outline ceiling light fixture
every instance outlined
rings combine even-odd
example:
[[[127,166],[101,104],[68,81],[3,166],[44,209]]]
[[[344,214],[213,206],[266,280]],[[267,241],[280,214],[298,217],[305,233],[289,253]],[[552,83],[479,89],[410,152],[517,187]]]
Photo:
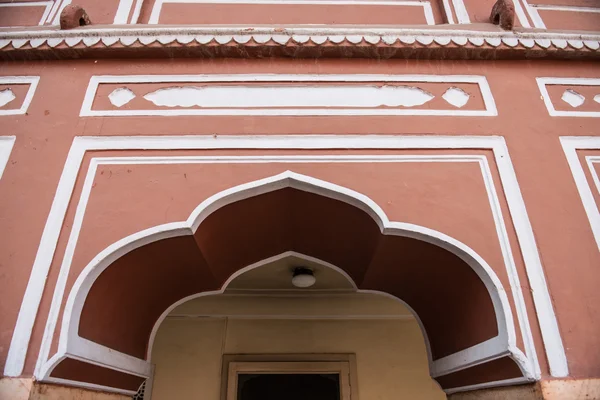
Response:
[[[304,267],[298,267],[293,270],[292,284],[296,287],[301,288],[306,288],[310,287],[314,285],[316,281],[312,270]]]

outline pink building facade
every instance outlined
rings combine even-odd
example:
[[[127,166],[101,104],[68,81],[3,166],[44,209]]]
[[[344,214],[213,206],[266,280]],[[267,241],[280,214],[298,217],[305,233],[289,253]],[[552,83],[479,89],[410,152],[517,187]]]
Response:
[[[188,0],[24,1],[0,1],[0,294],[0,399],[110,398],[245,400],[236,390],[238,371],[309,374],[348,363],[349,382],[340,384],[340,399],[600,399],[600,66],[600,4],[592,0],[402,0]],[[298,266],[310,271],[317,283],[309,289],[293,287],[290,280]]]

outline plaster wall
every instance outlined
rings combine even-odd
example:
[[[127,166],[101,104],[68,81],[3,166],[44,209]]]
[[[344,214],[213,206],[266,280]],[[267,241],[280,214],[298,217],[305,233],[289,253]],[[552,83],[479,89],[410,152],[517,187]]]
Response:
[[[597,333],[600,328],[597,306],[600,302],[598,290],[600,255],[558,137],[566,135],[581,136],[598,134],[598,118],[551,117],[542,99],[535,78],[542,76],[580,77],[597,78],[600,71],[596,64],[580,62],[497,61],[490,63],[475,61],[362,61],[357,63],[341,60],[306,61],[298,60],[147,60],[137,63],[101,59],[57,62],[6,63],[1,66],[4,76],[25,75],[42,76],[26,115],[1,116],[1,134],[17,136],[1,181],[0,231],[5,251],[0,253],[0,263],[7,278],[0,281],[0,288],[4,298],[0,305],[0,358],[4,363],[23,296],[62,169],[74,136],[155,135],[333,134],[484,135],[500,135],[505,137],[534,230],[568,357],[571,377],[590,377],[599,374]],[[179,74],[200,74],[204,73],[240,74],[245,73],[433,74],[437,75],[470,74],[486,76],[498,107],[498,117],[391,116],[223,117],[192,116],[180,117],[78,117],[91,75]],[[26,376],[33,372],[58,270],[52,267],[36,325],[27,361]],[[58,244],[55,262],[63,256],[74,209],[70,208],[70,214]],[[535,318],[535,311],[528,299],[530,318]],[[539,354],[543,354],[541,340],[535,343]],[[76,189],[74,200],[82,189]]]
[[[379,399],[408,398],[418,400],[441,400],[447,398],[429,376],[424,343],[417,323],[413,320],[295,320],[176,318],[166,319],[158,333],[153,353],[155,368],[152,399],[193,398],[201,400],[220,400],[222,358],[223,354],[271,354],[350,353],[357,355],[358,399]],[[319,302],[313,299],[311,305],[326,313],[328,307],[326,301]],[[218,309],[224,314],[236,309],[226,304]],[[303,312],[300,304],[290,306],[290,313]],[[335,310],[343,314],[353,313],[353,309],[339,309],[339,303]],[[247,307],[259,309],[252,305],[253,301],[250,297],[244,301]],[[192,305],[184,310],[189,313],[198,308]]]

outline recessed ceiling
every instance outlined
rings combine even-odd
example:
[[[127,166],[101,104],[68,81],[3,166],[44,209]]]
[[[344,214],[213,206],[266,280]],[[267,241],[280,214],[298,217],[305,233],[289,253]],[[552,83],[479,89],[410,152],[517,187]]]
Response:
[[[331,268],[312,261],[308,261],[294,256],[290,256],[248,271],[233,279],[227,287],[226,292],[242,290],[293,290],[310,291],[337,290],[355,290],[354,286],[347,276]],[[310,268],[313,272],[317,282],[309,288],[299,289],[293,286],[291,281],[292,277],[292,273],[295,267],[303,267]]]

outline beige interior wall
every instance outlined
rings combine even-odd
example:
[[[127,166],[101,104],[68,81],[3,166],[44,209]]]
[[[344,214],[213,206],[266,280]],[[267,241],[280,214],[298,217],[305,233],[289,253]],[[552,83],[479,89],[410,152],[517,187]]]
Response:
[[[194,300],[194,307],[187,306],[176,309],[160,328],[153,349],[152,362],[156,365],[152,400],[182,399],[219,400],[222,362],[222,354],[309,353],[356,353],[358,377],[358,395],[361,400],[409,399],[414,400],[441,400],[447,397],[429,376],[425,344],[416,320],[406,317],[406,309],[396,302],[398,314],[396,318],[389,315],[390,309],[375,319],[352,319],[352,309],[356,299],[349,301],[345,313],[340,308],[339,295],[336,302],[324,296],[310,299],[311,308],[319,311],[320,316],[329,314],[329,304],[334,305],[335,311],[345,317],[336,319],[295,319],[292,314],[283,319],[270,319],[258,314],[255,319],[252,315],[230,317],[235,309],[231,299],[225,300],[219,317],[214,315],[208,316],[210,310],[215,311],[215,297],[206,299],[210,307],[203,306],[201,299]],[[287,303],[294,311],[302,308],[297,306],[307,300],[300,297],[282,299],[270,298],[271,304]],[[238,296],[233,303],[242,303],[252,310],[254,303],[264,303],[266,298]]]

